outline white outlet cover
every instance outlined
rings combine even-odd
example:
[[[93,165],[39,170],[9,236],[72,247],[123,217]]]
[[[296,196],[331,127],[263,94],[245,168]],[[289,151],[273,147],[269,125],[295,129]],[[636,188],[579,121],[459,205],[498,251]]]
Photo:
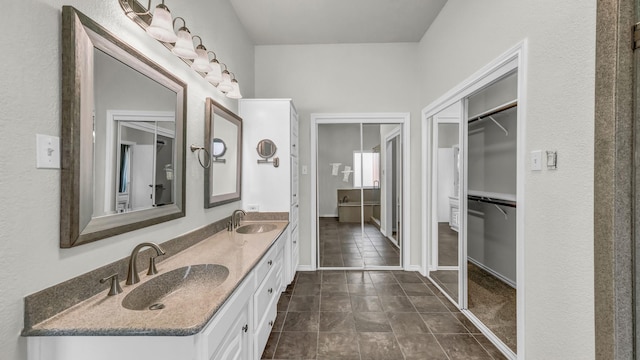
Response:
[[[36,149],[37,153],[36,164],[36,168],[47,169],[60,169],[60,160],[61,156],[60,151],[60,141],[59,137],[44,135],[40,134],[36,134],[36,138],[37,144]]]
[[[301,171],[303,175],[307,175],[308,173],[308,169],[306,165],[302,165],[301,167]]]

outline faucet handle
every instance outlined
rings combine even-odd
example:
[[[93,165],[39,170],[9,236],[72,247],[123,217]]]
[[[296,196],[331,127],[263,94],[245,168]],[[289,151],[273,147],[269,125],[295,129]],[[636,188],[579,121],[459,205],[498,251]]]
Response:
[[[158,271],[156,267],[156,257],[154,257],[152,256],[149,261],[149,266],[148,270],[147,275],[154,275],[158,273]]]
[[[119,284],[118,279],[118,274],[116,273],[112,275],[111,275],[100,280],[100,283],[104,283],[110,280],[111,280],[110,287],[110,289],[108,293],[108,296],[113,296],[119,294],[123,291]]]

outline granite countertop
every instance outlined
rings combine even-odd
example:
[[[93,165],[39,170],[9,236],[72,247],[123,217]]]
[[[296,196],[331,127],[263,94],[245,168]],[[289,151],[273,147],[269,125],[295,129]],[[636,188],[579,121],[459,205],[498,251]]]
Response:
[[[278,225],[275,230],[263,233],[241,235],[235,232],[221,231],[208,238],[157,264],[158,275],[147,276],[146,267],[139,273],[141,281],[134,285],[125,285],[124,281],[119,282],[124,292],[114,296],[107,296],[107,290],[92,297],[40,323],[25,331],[24,336],[187,336],[196,334],[202,330],[221,306],[265,254],[288,225],[288,221],[244,221],[242,225],[254,223],[272,223]],[[172,303],[165,302],[166,308],[159,310],[128,310],[121,305],[122,301],[131,291],[159,275],[181,267],[200,264],[218,264],[226,266],[230,272],[227,279],[217,287],[191,286],[178,290],[182,292],[181,296],[172,296]],[[126,274],[120,274],[124,279]]]

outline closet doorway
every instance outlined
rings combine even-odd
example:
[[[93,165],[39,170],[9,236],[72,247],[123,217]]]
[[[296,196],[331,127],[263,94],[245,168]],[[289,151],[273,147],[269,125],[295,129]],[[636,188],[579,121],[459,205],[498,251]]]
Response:
[[[406,202],[403,189],[407,186],[408,178],[405,174],[407,168],[406,145],[407,134],[405,129],[408,115],[402,114],[396,116],[382,115],[351,115],[313,114],[312,119],[312,196],[315,201],[312,205],[312,226],[316,229],[312,243],[315,267],[322,269],[400,269],[404,263],[405,241],[405,230],[408,226],[405,217]]]
[[[426,275],[469,320],[510,359],[524,358],[523,330],[524,286],[524,218],[522,210],[524,199],[524,119],[522,91],[524,43],[449,92],[442,99],[423,110],[423,156],[424,162],[423,205],[425,220],[423,243]],[[451,261],[449,255],[452,251],[457,261]]]

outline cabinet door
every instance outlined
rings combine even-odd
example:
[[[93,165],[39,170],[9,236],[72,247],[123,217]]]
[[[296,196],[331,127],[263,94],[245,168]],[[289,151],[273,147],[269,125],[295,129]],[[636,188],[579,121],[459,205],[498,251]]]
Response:
[[[246,305],[233,322],[224,340],[220,345],[218,351],[209,360],[251,360],[251,345],[249,317],[250,303]]]

